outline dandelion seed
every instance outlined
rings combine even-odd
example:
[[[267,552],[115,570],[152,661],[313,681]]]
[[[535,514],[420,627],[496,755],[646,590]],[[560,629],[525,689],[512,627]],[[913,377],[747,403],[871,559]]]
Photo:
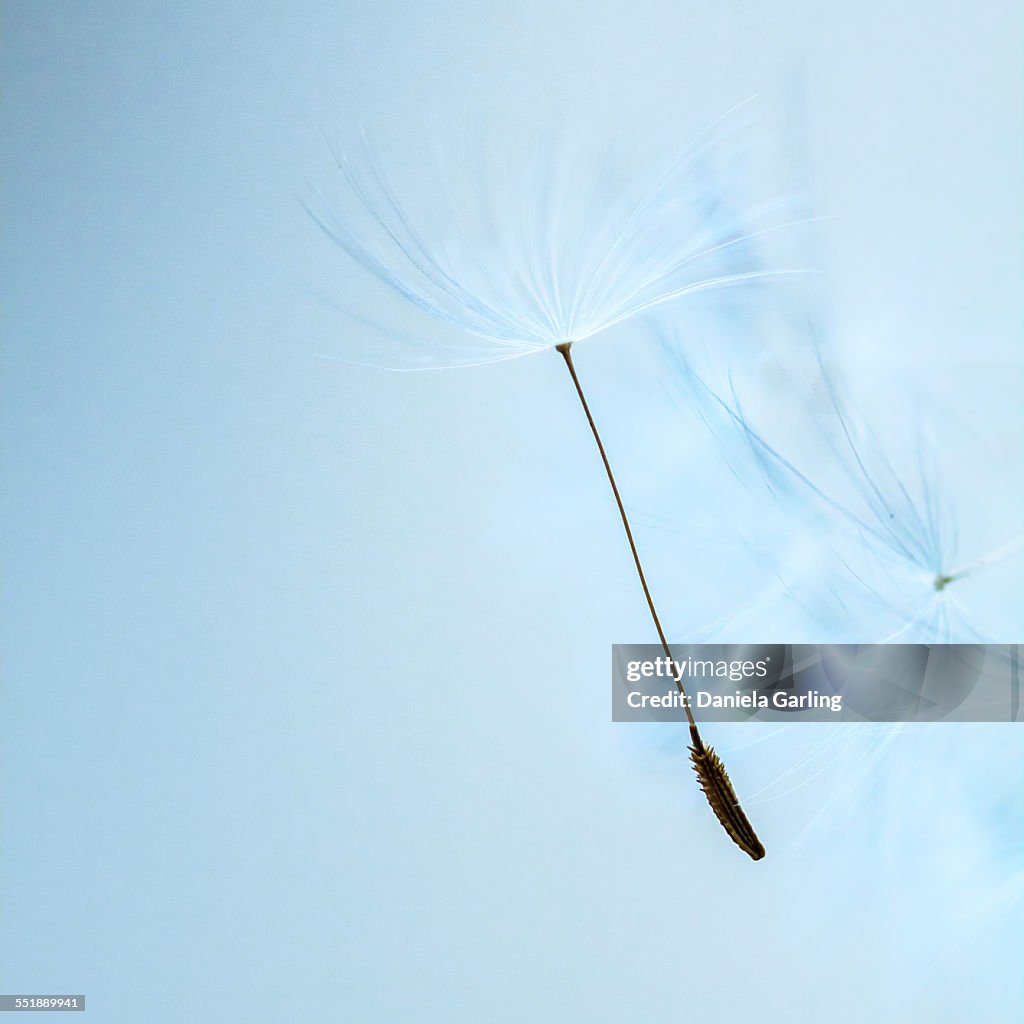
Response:
[[[662,647],[671,659],[670,647],[654,603],[618,487],[573,361],[572,346],[629,319],[693,293],[756,283],[778,275],[757,267],[750,255],[759,238],[778,227],[778,205],[740,206],[724,197],[713,167],[729,154],[721,121],[705,130],[671,163],[652,186],[633,196],[609,175],[605,161],[589,176],[532,173],[524,213],[503,224],[491,213],[474,218],[482,228],[481,239],[450,233],[444,243],[432,242],[416,224],[384,172],[368,134],[363,132],[361,166],[334,148],[336,166],[368,227],[365,233],[355,231],[323,201],[306,209],[333,241],[380,282],[435,321],[478,339],[473,345],[457,344],[429,352],[416,368],[494,361],[555,349],[563,359],[592,432],[614,496],[641,586]],[[743,812],[719,757],[705,745],[687,706],[693,765],[709,804],[731,838],[754,860],[764,857],[764,848]],[[447,223],[460,223],[456,214]]]
[[[914,642],[993,641],[992,632],[1000,632],[1002,641],[1015,630],[990,621],[986,630],[970,622],[957,597],[962,581],[978,577],[1016,557],[1024,545],[1020,535],[967,565],[957,565],[957,531],[951,506],[925,454],[928,446],[921,438],[916,442],[917,458],[911,477],[898,471],[884,446],[863,421],[854,421],[823,361],[820,348],[813,342],[799,374],[805,392],[818,397],[801,401],[796,395],[786,413],[791,417],[788,434],[796,453],[790,455],[770,434],[787,434],[777,413],[755,424],[754,401],[744,402],[730,374],[726,373],[724,387],[713,386],[687,361],[676,338],[660,330],[659,338],[673,359],[689,399],[703,408],[702,419],[718,442],[723,456],[746,487],[762,485],[777,506],[802,525],[804,536],[828,535],[830,544],[816,555],[816,571],[828,584],[804,595],[783,583],[778,590],[820,620],[833,606],[842,631],[852,619],[865,629],[871,620],[889,621],[889,628],[875,630],[874,642]]]

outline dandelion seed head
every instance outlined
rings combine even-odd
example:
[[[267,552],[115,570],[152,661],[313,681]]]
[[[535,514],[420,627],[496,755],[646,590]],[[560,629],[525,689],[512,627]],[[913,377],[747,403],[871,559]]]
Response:
[[[531,149],[505,152],[500,161],[473,151],[476,139],[464,140],[460,157],[442,153],[423,161],[419,192],[429,193],[433,201],[413,207],[396,184],[376,142],[365,129],[346,147],[327,139],[333,162],[332,178],[303,205],[327,237],[369,277],[448,333],[442,345],[408,330],[380,329],[411,351],[418,349],[417,365],[453,365],[517,357],[584,340],[653,309],[703,291],[754,287],[785,271],[762,266],[757,256],[761,238],[785,227],[785,204],[773,199],[752,200],[743,187],[743,112],[734,111],[696,134],[658,173],[630,173],[628,156],[609,144],[601,150],[568,132],[540,140]]]

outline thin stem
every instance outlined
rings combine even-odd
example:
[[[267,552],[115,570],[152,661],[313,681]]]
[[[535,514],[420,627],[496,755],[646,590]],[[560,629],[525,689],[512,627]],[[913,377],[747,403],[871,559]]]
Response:
[[[620,495],[610,463],[575,369],[570,350],[571,342],[557,345],[556,350],[563,356],[599,451],[618,509],[642,588],[662,647],[671,664],[673,657],[667,638],[658,615],[637,549],[624,505]],[[697,739],[697,728],[687,699],[684,703],[684,710],[690,726],[691,733]],[[678,671],[673,671],[673,679],[680,694],[685,698],[686,694]]]
[[[704,746],[697,728],[682,681],[682,669],[675,666],[670,647],[655,606],[634,540],[626,512],[608,458],[576,372],[570,352],[571,343],[567,342],[556,346],[557,351],[563,356],[598,448],[615,499],[641,584],[663,649],[669,662],[674,668],[673,676],[676,687],[683,698],[683,707],[688,721],[691,740],[690,754],[699,783],[714,813],[733,841],[756,862],[765,856],[765,849],[741,807],[723,764],[713,750]]]
[[[716,753],[700,739],[683,683],[682,668],[675,666],[668,638],[657,615],[630,526],[630,522],[606,453],[575,369],[572,365],[571,341],[554,346],[561,354],[578,395],[603,463],[626,535],[650,614],[666,657],[674,668],[673,678],[683,699],[683,710],[690,725],[690,757],[702,791],[729,837],[741,850],[755,860],[760,860],[765,854],[765,849],[751,823],[743,812],[722,761]]]

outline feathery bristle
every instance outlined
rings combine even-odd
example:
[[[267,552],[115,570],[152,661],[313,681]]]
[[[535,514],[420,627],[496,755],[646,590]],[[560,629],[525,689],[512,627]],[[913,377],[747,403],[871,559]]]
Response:
[[[696,731],[691,728],[693,744],[690,748],[691,759],[702,789],[714,813],[733,841],[754,860],[763,859],[766,851],[742,809],[721,759],[713,749],[705,746]]]

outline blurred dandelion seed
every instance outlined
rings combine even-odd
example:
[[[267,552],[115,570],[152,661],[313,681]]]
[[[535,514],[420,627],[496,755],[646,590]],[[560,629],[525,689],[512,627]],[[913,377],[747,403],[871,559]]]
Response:
[[[361,133],[362,169],[324,138],[368,232],[359,234],[320,195],[319,210],[305,203],[306,210],[332,241],[381,283],[438,322],[483,340],[484,345],[435,347],[419,365],[386,368],[422,368],[496,361],[554,348],[563,358],[601,456],[653,622],[667,657],[672,654],[646,579],[623,502],[571,356],[572,345],[643,313],[696,292],[751,284],[798,271],[760,270],[752,253],[760,237],[789,225],[778,222],[779,203],[745,206],[730,201],[720,182],[736,170],[721,128],[731,111],[702,132],[637,199],[607,174],[607,160],[589,178],[548,172],[545,181],[529,174],[525,210],[504,224],[488,209],[473,218],[482,236],[474,240],[462,229],[466,219],[450,210],[444,224],[448,236],[436,244],[416,224],[384,172],[367,132]],[[756,861],[766,852],[740,806],[721,760],[703,741],[687,706],[693,765],[710,806],[733,841]],[[674,683],[684,693],[680,677]]]
[[[957,566],[958,529],[943,488],[924,454],[929,446],[918,438],[915,481],[900,474],[883,445],[864,421],[853,422],[815,342],[811,347],[810,371],[804,368],[804,381],[811,379],[822,403],[811,411],[793,402],[796,426],[790,428],[790,442],[801,454],[784,453],[781,442],[769,440],[769,431],[781,429],[765,415],[765,425],[755,424],[755,415],[741,398],[730,371],[722,387],[713,387],[684,357],[676,339],[656,330],[695,403],[702,409],[701,420],[717,440],[724,458],[745,486],[759,480],[778,506],[813,529],[843,527],[828,552],[847,582],[840,587],[839,572],[828,578],[827,593],[800,594],[780,579],[780,590],[813,614],[824,598],[841,607],[845,620],[850,618],[852,603],[865,602],[884,613],[895,627],[873,638],[875,642],[949,643],[956,640],[993,641],[969,621],[957,599],[958,584],[1007,562],[1024,548],[1023,534],[968,564]]]

